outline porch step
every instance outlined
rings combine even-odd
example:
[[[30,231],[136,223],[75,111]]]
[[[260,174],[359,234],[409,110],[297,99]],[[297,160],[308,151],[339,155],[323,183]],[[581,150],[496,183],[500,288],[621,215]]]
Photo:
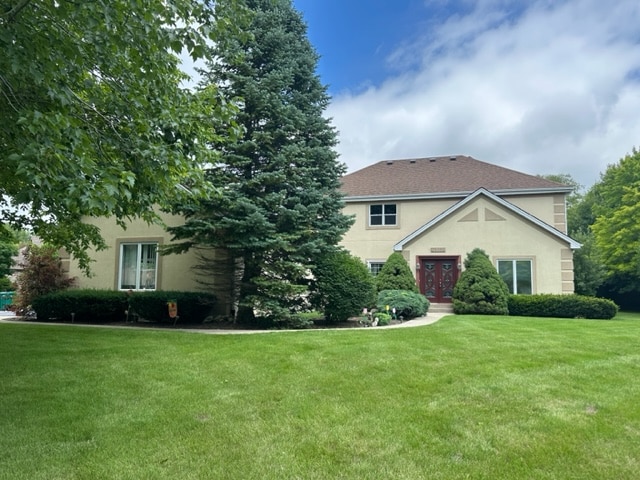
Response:
[[[450,303],[431,303],[429,309],[428,308],[428,313],[453,313],[453,305]]]

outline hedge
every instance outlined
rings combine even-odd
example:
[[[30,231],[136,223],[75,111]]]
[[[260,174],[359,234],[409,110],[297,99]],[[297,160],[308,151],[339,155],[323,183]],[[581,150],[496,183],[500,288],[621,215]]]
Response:
[[[212,294],[197,292],[173,291],[153,291],[149,292],[132,292],[129,296],[130,313],[138,316],[146,320],[159,322],[166,321],[174,321],[169,318],[168,305],[168,301],[175,301],[177,304],[177,311],[180,322],[191,323],[201,323],[211,314],[216,302],[216,297]]]
[[[612,301],[607,299],[573,294],[568,295],[540,294],[538,295],[510,295],[508,303],[509,314],[513,316],[522,316],[568,318],[607,319],[613,318],[618,313],[618,306]]]
[[[127,296],[126,292],[106,290],[76,289],[70,289],[43,295],[34,299],[31,306],[35,312],[39,321],[71,321],[73,312],[75,321],[87,323],[105,323],[117,321],[122,321],[125,317],[125,312],[127,308]]]
[[[108,323],[126,320],[129,311],[129,319],[138,318],[158,322],[171,320],[168,313],[168,300],[176,301],[178,306],[178,313],[181,322],[200,323],[209,315],[215,304],[215,296],[211,294],[193,292],[175,291],[130,292],[107,290],[83,289],[70,289],[41,296],[35,299],[32,306],[39,321],[71,321],[73,312],[75,321],[86,323]]]

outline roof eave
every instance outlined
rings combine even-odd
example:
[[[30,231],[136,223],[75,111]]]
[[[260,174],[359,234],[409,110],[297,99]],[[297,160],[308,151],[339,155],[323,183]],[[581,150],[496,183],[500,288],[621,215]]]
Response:
[[[366,202],[370,201],[409,200],[424,200],[450,198],[465,198],[473,193],[475,190],[471,191],[442,192],[432,193],[423,193],[376,195],[352,195],[354,196],[345,195],[343,199],[347,203]],[[554,194],[567,194],[573,191],[573,187],[546,187],[544,188],[506,189],[487,190],[495,195],[502,196],[518,196],[531,195]]]

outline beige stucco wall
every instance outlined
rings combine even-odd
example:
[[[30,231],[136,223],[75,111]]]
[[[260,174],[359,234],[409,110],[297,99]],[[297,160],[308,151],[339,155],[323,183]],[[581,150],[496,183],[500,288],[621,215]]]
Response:
[[[567,233],[566,224],[566,203],[564,194],[557,194],[553,195],[530,195],[504,196],[503,198],[518,207],[564,233]]]
[[[478,247],[484,249],[495,264],[498,259],[532,259],[534,293],[573,293],[573,273],[572,252],[564,241],[482,195],[469,203],[405,246],[403,253],[415,275],[417,256],[458,256],[463,260],[468,252]],[[393,251],[394,245],[457,202],[444,200],[425,201],[397,202],[399,225],[395,227],[367,227],[367,213],[368,203],[347,204],[346,213],[357,215],[357,220],[340,244],[364,261],[384,261]],[[510,202],[560,230],[564,227],[564,197],[556,198],[552,196],[525,196],[508,198]],[[562,203],[561,222],[558,216],[558,203]]]
[[[69,268],[69,275],[76,278],[76,286],[82,288],[117,289],[118,249],[118,242],[123,240],[132,241],[157,240],[161,245],[167,245],[170,241],[170,237],[162,225],[148,224],[142,221],[129,222],[126,229],[119,227],[113,218],[98,218],[86,220],[100,228],[103,237],[109,248],[98,252],[93,251],[89,253],[93,260],[92,267],[93,277],[86,277],[72,258]],[[198,262],[195,253],[188,252],[184,254],[159,256],[158,289],[167,290],[175,290],[196,291],[204,289],[197,282],[192,267]],[[162,219],[168,226],[176,226],[184,223],[180,217],[163,214]]]
[[[457,200],[449,200],[409,201],[397,202],[391,201],[386,203],[397,203],[397,225],[390,227],[368,227],[368,208],[371,203],[384,203],[382,202],[358,203],[347,203],[344,210],[345,215],[356,215],[356,221],[349,231],[344,235],[341,245],[365,261],[370,260],[385,260],[393,251],[393,247],[397,242],[429,221],[457,202]]]

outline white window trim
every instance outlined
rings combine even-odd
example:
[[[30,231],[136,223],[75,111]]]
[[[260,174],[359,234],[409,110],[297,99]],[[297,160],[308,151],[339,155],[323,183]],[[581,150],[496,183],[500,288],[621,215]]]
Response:
[[[383,265],[379,268],[383,268],[382,267],[386,261],[387,260],[378,260],[372,259],[374,260],[367,260],[367,267],[370,273],[374,274],[372,275],[377,275],[372,272],[372,265],[375,264],[379,264]]]
[[[159,252],[160,241],[143,239],[140,240],[128,239],[118,241],[117,283],[116,288],[121,291],[133,290],[134,291],[154,291],[159,289],[158,281],[159,282],[160,259]],[[142,266],[140,260],[142,245],[156,245],[155,260],[155,269],[153,283],[155,288],[141,288],[140,282]],[[136,284],[135,288],[122,288],[123,274],[123,262],[124,256],[123,251],[125,246],[129,246],[131,245],[137,245],[136,264],[136,270],[135,274]]]

